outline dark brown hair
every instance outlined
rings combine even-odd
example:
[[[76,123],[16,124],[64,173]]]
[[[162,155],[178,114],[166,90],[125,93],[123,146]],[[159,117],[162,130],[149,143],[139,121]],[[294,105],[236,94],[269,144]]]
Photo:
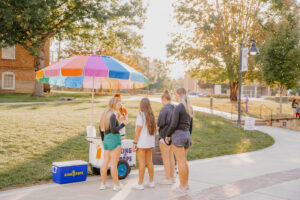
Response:
[[[171,96],[168,90],[165,90],[161,97],[163,100],[163,98],[169,101],[171,101]]]
[[[150,136],[151,135],[155,135],[156,131],[156,127],[155,118],[150,102],[148,98],[143,98],[140,103],[140,111],[145,113],[144,114],[146,119],[146,125]]]

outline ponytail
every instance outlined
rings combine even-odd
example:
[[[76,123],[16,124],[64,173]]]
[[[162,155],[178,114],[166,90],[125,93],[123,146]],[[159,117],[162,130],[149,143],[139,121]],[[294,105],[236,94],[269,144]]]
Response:
[[[168,90],[165,90],[161,97],[163,100],[163,98],[169,101],[171,101],[171,96]]]

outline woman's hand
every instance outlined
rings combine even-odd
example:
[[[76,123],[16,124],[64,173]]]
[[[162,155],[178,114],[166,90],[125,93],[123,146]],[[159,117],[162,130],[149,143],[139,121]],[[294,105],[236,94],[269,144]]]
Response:
[[[128,120],[126,120],[123,122],[126,127],[128,124]]]
[[[137,144],[133,144],[132,151],[135,152],[136,152],[136,150]]]
[[[166,137],[165,140],[166,143],[169,144],[170,144],[171,137],[170,139],[170,137]]]

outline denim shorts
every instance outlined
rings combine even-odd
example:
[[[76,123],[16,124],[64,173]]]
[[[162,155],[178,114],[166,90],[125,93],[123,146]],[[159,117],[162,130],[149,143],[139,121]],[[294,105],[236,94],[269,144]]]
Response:
[[[177,147],[185,147],[183,148],[188,149],[191,144],[192,141],[191,140],[190,132],[188,131],[180,130],[176,130],[172,135],[172,144],[176,146]]]

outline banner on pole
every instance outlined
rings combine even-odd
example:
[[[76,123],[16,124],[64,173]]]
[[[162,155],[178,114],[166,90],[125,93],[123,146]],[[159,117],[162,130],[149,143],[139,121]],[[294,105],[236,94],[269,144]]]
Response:
[[[248,48],[243,48],[242,51],[242,71],[248,71],[248,52],[249,52]]]

